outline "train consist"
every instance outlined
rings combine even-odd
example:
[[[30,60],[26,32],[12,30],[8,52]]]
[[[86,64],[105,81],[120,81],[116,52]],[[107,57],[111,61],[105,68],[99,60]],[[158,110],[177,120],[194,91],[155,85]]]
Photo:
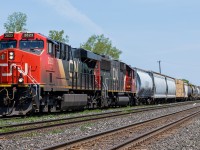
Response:
[[[149,104],[188,100],[194,100],[200,97],[200,88],[194,85],[187,84],[180,80],[161,74],[132,67],[125,63],[117,60],[113,60],[106,56],[102,56],[80,48],[73,48],[69,45],[50,39],[42,34],[36,33],[19,32],[17,33],[6,33],[0,36],[0,115],[4,116],[21,115],[38,112],[54,112],[90,108],[108,107],[119,106],[136,105],[140,103]]]

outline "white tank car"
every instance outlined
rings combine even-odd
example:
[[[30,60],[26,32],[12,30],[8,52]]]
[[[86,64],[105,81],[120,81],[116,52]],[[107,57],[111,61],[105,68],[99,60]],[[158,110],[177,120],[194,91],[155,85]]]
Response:
[[[175,101],[176,95],[176,83],[175,79],[170,77],[166,77],[167,89],[167,99],[174,99]]]
[[[186,100],[188,97],[189,91],[189,87],[187,83],[184,83],[184,89],[185,95],[184,96]]]
[[[153,72],[154,88],[154,98],[157,99],[166,99],[167,97],[167,85],[165,76],[157,73]]]
[[[153,95],[153,84],[152,73],[147,71],[143,70],[137,68],[136,70],[135,68],[136,80],[136,90],[137,88],[136,93],[137,97],[142,98],[151,98]]]

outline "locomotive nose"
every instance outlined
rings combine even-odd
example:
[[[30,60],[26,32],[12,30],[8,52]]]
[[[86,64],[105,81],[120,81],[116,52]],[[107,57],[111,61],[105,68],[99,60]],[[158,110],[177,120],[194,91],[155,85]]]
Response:
[[[14,50],[13,48],[9,48],[11,49],[4,50],[0,52],[0,84],[3,83],[8,83],[9,81],[10,80],[8,75],[9,75],[8,73],[13,69],[9,68],[9,62],[13,61],[14,59]]]
[[[8,78],[3,76],[3,72],[4,73],[8,71],[8,50],[3,50],[5,51],[0,52],[0,84],[3,83],[8,83]]]

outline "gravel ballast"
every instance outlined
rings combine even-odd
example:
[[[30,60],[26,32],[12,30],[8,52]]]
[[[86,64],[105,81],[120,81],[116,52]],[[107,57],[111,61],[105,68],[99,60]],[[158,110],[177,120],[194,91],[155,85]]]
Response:
[[[71,140],[76,138],[90,135],[99,132],[115,128],[122,126],[129,125],[129,124],[143,121],[160,116],[171,113],[176,112],[196,106],[200,106],[200,104],[194,102],[194,104],[184,105],[186,106],[180,106],[169,108],[162,109],[139,113],[112,119],[110,119],[100,120],[94,123],[86,123],[83,125],[78,125],[80,126],[75,125],[70,127],[61,127],[50,131],[40,131],[36,133],[32,133],[26,134],[22,136],[18,136],[7,139],[2,139],[0,142],[4,149],[10,150],[15,149],[21,149],[19,150],[26,149],[38,149],[56,144],[66,141]]]
[[[192,120],[191,120],[189,124],[185,125],[184,125],[174,133],[172,133],[166,137],[158,140],[155,141],[157,142],[153,142],[147,146],[146,145],[146,149],[151,150],[159,149],[166,150],[199,150],[200,148],[200,127],[200,116],[196,117]]]

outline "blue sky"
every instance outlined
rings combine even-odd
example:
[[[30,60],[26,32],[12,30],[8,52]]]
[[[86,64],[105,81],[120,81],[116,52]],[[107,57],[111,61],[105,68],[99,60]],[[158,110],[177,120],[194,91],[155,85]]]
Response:
[[[114,0],[65,0],[18,0],[16,1],[2,1],[0,7],[0,34],[5,32],[3,25],[6,22],[8,15],[19,11],[27,14],[28,18],[26,27],[29,31],[42,33],[43,34],[48,35],[49,30],[64,30],[69,37],[70,43],[73,47],[79,47],[81,43],[85,42],[91,34],[104,34],[112,40],[113,44],[123,52],[119,59],[135,67],[156,71],[159,71],[157,60],[161,60],[162,73],[177,78],[183,78],[187,79],[194,84],[200,85],[200,4],[200,0]]]

